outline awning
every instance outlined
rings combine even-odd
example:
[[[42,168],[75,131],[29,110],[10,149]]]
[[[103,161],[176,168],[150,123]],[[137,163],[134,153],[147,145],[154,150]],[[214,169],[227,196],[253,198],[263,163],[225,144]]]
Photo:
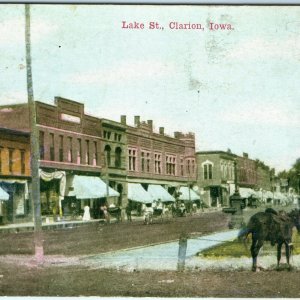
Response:
[[[153,201],[153,200],[150,194],[143,188],[141,184],[135,183],[128,183],[128,199],[132,201],[143,203],[152,203]]]
[[[147,191],[151,196],[153,201],[156,201],[160,199],[163,202],[175,202],[175,198],[168,193],[161,185],[154,185],[150,184]]]
[[[200,196],[194,191],[193,190],[188,188],[189,187],[180,187],[179,192],[182,194],[179,196],[179,200],[183,200],[187,201],[192,200],[190,201],[200,200]]]
[[[106,197],[115,197],[119,196],[119,193],[113,189],[109,187],[107,195],[107,187],[106,183],[102,181],[99,177],[73,175],[75,176],[68,176],[67,179],[66,192],[65,196],[76,196],[77,199],[92,199]]]
[[[0,189],[0,200],[5,201],[9,200],[9,194],[1,188]]]
[[[273,198],[273,193],[269,191],[266,191],[264,194],[264,196],[266,199],[271,198]]]
[[[255,197],[257,197],[257,195],[255,191],[253,189],[249,188],[241,188],[243,187],[239,188],[239,192],[242,198],[248,198],[252,196]],[[230,194],[233,195],[234,193],[234,189],[233,191],[232,189]]]

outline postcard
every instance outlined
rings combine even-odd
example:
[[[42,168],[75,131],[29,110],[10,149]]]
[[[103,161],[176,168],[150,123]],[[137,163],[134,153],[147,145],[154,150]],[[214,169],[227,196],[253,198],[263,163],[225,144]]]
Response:
[[[288,5],[127,4],[0,4],[0,296],[199,297],[253,298],[258,297],[299,297],[298,281],[300,269],[300,158],[299,153],[300,99],[300,7]]]

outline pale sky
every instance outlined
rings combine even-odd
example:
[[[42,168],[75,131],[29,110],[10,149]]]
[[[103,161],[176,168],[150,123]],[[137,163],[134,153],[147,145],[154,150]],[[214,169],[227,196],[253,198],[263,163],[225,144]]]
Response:
[[[247,152],[250,158],[261,160],[278,171],[289,168],[300,155],[299,127],[300,123],[300,7],[276,6],[149,6],[130,5],[125,6],[85,5],[33,5],[31,10],[32,26],[32,62],[35,99],[52,104],[56,95],[84,103],[87,114],[119,121],[121,113],[127,115],[128,123],[133,124],[133,115],[140,115],[142,120],[153,119],[156,131],[161,126],[165,127],[165,133],[172,135],[174,131],[195,132],[197,151],[230,149],[238,155]],[[24,5],[0,5],[0,105],[27,102],[24,31]],[[147,28],[150,21],[158,22],[164,30],[121,29],[122,22],[144,22]],[[171,30],[168,22],[201,23],[205,30]],[[210,31],[207,26],[210,21],[215,23],[230,24],[235,30]]]

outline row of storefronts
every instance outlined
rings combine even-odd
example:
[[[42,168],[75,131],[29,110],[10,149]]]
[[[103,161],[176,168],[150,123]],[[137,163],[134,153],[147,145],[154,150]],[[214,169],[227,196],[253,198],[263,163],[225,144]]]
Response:
[[[120,122],[99,118],[85,114],[83,104],[56,96],[54,106],[36,101],[37,124],[39,132],[40,166],[40,199],[42,216],[57,219],[81,215],[85,206],[89,206],[92,218],[98,218],[100,214],[99,208],[105,204],[120,207],[123,213],[130,202],[134,206],[144,203],[152,203],[158,200],[165,203],[203,201],[207,207],[229,206],[229,197],[234,191],[234,162],[238,162],[238,178],[241,193],[246,193],[246,189],[259,190],[259,187],[264,187],[263,191],[268,191],[268,182],[259,182],[257,164],[246,156],[240,157],[229,152],[217,151],[195,152],[195,134],[175,132],[173,136],[166,135],[163,127],[159,127],[159,131],[155,132],[152,120],[142,121],[139,116],[134,116],[134,125],[129,125],[125,116],[121,116]],[[30,137],[27,104],[0,107],[0,123],[3,127],[0,132],[0,219],[5,223],[32,221],[30,189],[31,180],[30,173]],[[268,179],[268,168],[260,171],[260,178]],[[260,198],[264,199],[266,193]]]

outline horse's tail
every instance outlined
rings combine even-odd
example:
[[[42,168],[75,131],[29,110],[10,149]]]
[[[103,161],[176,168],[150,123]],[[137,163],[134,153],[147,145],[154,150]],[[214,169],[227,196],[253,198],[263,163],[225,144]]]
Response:
[[[238,239],[241,243],[242,241],[246,249],[248,249],[247,243],[247,239],[248,235],[252,232],[251,231],[248,227],[244,227],[246,228],[242,228],[239,232],[238,235]]]

